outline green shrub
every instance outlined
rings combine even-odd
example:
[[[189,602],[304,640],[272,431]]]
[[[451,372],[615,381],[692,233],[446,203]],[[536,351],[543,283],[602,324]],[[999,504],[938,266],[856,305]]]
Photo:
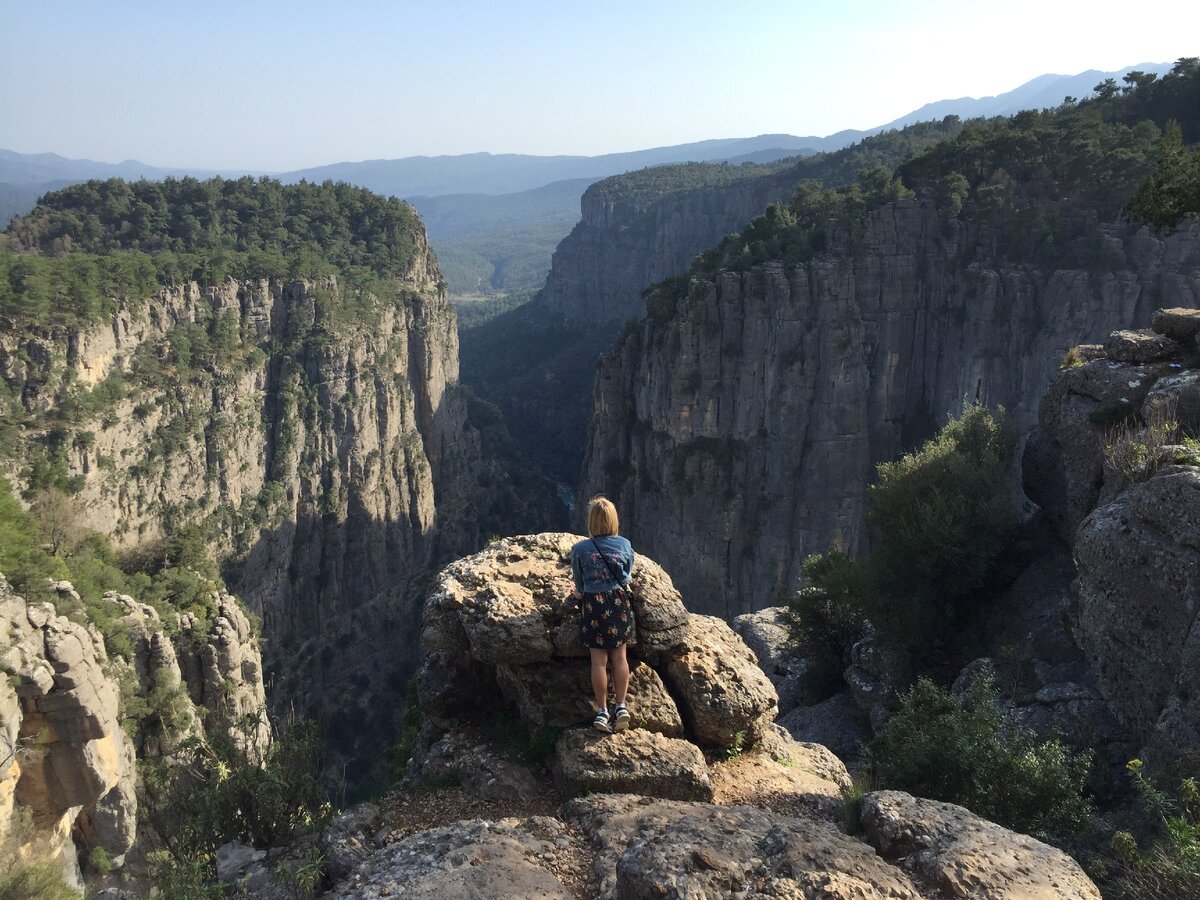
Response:
[[[420,734],[422,722],[417,693],[417,680],[413,676],[409,681],[405,696],[405,708],[403,716],[401,735],[389,752],[389,768],[391,777],[397,782],[404,777],[408,763]]]
[[[797,650],[810,660],[816,689],[831,693],[836,689],[849,662],[850,648],[862,634],[864,623],[864,599],[873,588],[868,565],[852,559],[838,549],[832,549],[825,554],[808,556],[803,565],[808,584],[786,600],[786,615],[792,642]]]
[[[68,885],[63,878],[62,874],[52,863],[40,862],[14,861],[13,865],[0,872],[0,900],[79,900],[80,894]]]
[[[869,520],[878,535],[871,561],[876,589],[866,596],[868,616],[886,640],[900,646],[911,646],[914,640],[929,639],[934,646],[959,628],[976,608],[998,560],[1011,543],[1018,521],[1012,498],[1011,474],[1016,436],[1007,424],[1003,408],[994,413],[974,403],[919,449],[878,467],[879,481],[870,488]]]
[[[864,618],[876,626],[884,643],[894,650],[906,648],[920,668],[923,660],[945,660],[945,650],[979,606],[1002,554],[1008,549],[1018,525],[1011,484],[1015,439],[1001,408],[995,414],[975,403],[918,449],[878,468],[879,480],[870,488],[868,519],[875,529],[874,552],[866,559],[855,562],[837,550],[806,560],[805,569],[811,583],[790,601],[793,640],[814,652],[825,669],[844,668],[847,653]]]
[[[1143,419],[1127,419],[1111,431],[1104,447],[1104,460],[1108,467],[1126,482],[1133,483],[1147,480],[1165,463],[1169,461],[1163,449],[1174,444],[1179,440],[1179,426],[1175,418],[1174,407],[1152,409]]]
[[[1200,784],[1195,777],[1182,778],[1177,796],[1169,796],[1145,776],[1141,761],[1135,759],[1127,765],[1143,805],[1155,818],[1160,829],[1144,854],[1133,835],[1125,831],[1117,832],[1113,840],[1113,849],[1118,866],[1111,883],[1120,896],[1135,900],[1173,900],[1179,898],[1200,896]]]
[[[283,730],[270,747],[261,766],[248,757],[233,737],[221,731],[210,734],[206,739],[190,738],[164,759],[145,762],[141,767],[146,798],[145,809],[149,822],[163,841],[166,855],[158,861],[164,873],[170,871],[185,884],[210,879],[216,849],[234,838],[255,846],[281,845],[316,825],[330,811],[317,777],[322,762],[317,728],[312,722],[300,721]],[[247,736],[255,723],[248,719],[239,724]]]
[[[965,806],[975,813],[1017,831],[1059,841],[1074,834],[1090,814],[1091,806],[1083,791],[1090,769],[1090,756],[1069,751],[1058,739],[1042,742],[1000,710],[992,678],[981,675],[962,697],[956,697],[923,678],[903,697],[903,705],[867,747],[866,770],[880,786]]]

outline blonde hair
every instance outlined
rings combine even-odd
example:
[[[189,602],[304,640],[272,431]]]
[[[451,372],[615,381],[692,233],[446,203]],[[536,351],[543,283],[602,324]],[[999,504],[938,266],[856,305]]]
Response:
[[[594,537],[600,535],[617,535],[619,522],[617,511],[613,503],[605,497],[597,495],[590,500],[588,504],[587,520],[589,536]]]

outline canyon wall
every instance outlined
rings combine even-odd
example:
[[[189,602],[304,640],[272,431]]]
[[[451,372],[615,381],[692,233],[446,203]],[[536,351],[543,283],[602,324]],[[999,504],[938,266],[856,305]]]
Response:
[[[0,375],[36,423],[24,432],[25,457],[9,459],[9,475],[20,479],[21,465],[52,444],[62,449],[82,524],[105,533],[126,550],[143,551],[188,524],[203,526],[228,583],[262,619],[267,642],[268,689],[274,705],[324,717],[351,757],[361,741],[385,740],[402,703],[373,704],[371,698],[399,694],[414,663],[420,596],[435,564],[478,546],[478,510],[488,506],[488,484],[497,480],[481,449],[459,388],[456,324],[432,252],[423,242],[398,280],[395,300],[368,296],[329,277],[306,280],[228,280],[211,287],[183,283],[126,304],[111,321],[78,333],[7,332],[0,336]],[[56,428],[66,397],[91,399],[71,425]],[[211,336],[202,350],[195,339],[199,330]]]
[[[1030,264],[1008,265],[990,257],[974,227],[924,202],[897,201],[869,214],[853,240],[847,226],[832,223],[826,252],[789,270],[778,261],[693,282],[670,314],[645,319],[602,361],[596,375],[594,417],[579,496],[605,492],[619,504],[623,534],[670,569],[695,611],[729,617],[770,605],[795,587],[805,556],[837,545],[853,553],[865,548],[864,508],[875,466],[924,439],[969,400],[1005,406],[1021,431],[1035,423],[1038,402],[1068,347],[1148,319],[1156,306],[1200,307],[1200,225],[1188,224],[1167,236],[1115,227],[1103,232],[1099,264],[1085,269],[1044,270]]]

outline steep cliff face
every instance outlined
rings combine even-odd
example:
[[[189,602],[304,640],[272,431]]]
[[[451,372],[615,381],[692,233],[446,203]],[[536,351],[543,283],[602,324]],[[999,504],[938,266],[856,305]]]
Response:
[[[972,398],[1007,407],[1019,429],[1034,424],[1039,398],[1069,346],[1149,318],[1155,306],[1200,306],[1200,228],[1193,224],[1161,239],[1146,231],[1112,230],[1103,235],[1104,265],[1090,270],[1042,270],[1032,265],[1010,266],[992,259],[971,226],[920,201],[898,201],[869,214],[853,242],[846,227],[834,227],[824,254],[788,270],[778,261],[692,283],[673,310],[646,319],[600,364],[595,383],[595,414],[580,495],[603,492],[616,499],[633,544],[665,562],[696,610],[729,617],[768,605],[795,585],[805,555],[836,545],[852,552],[863,548],[865,490],[879,461],[892,459]]]
[[[640,199],[616,197],[597,186],[584,193],[581,203],[582,219],[556,250],[546,285],[537,301],[541,315],[587,328],[602,324],[614,329],[645,311],[641,293],[648,286],[685,270],[696,256],[732,231],[737,231],[772,202],[786,199],[795,186],[795,176],[765,174],[756,178],[745,178],[727,186],[676,193],[662,198]]]
[[[423,243],[399,279],[396,299],[381,299],[339,286],[337,279],[226,281],[214,287],[180,284],[120,310],[111,322],[77,334],[7,333],[0,340],[0,373],[29,413],[61,411],[64,396],[93,398],[80,421],[56,433],[50,420],[25,434],[28,459],[49,447],[63,456],[84,525],[108,533],[125,548],[147,547],[186,524],[202,524],[212,541],[229,583],[264,620],[272,702],[332,718],[333,732],[352,743],[373,731],[388,734],[390,718],[368,712],[369,695],[399,689],[414,663],[420,591],[434,563],[476,545],[477,468],[481,465],[477,433],[466,423],[466,403],[457,390],[458,356],[455,320],[429,247]]]

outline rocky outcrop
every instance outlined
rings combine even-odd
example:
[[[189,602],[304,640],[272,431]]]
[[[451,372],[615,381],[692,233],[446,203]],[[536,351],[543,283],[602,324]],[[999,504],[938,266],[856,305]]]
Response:
[[[188,737],[201,737],[208,731],[225,729],[249,761],[261,760],[271,741],[258,640],[236,598],[218,591],[210,597],[216,616],[210,623],[174,614],[170,629],[155,608],[111,591],[100,598],[113,608],[113,634],[127,634],[130,659],[110,655],[96,625],[81,625],[57,614],[51,604],[26,602],[0,577],[0,669],[5,677],[0,688],[0,754],[6,762],[0,770],[0,833],[7,829],[16,811],[31,814],[35,840],[49,840],[58,864],[70,878],[78,880],[76,848],[104,850],[113,866],[120,867],[139,837],[136,759],[166,755]],[[123,707],[122,682],[153,705],[141,722]],[[56,582],[54,591],[78,601],[79,596],[69,582]]]
[[[29,811],[36,834],[49,840],[56,864],[77,884],[78,876],[74,836],[85,845],[103,848],[119,866],[135,841],[137,808],[133,746],[119,722],[117,682],[109,675],[107,654],[100,633],[58,616],[48,603],[31,604],[16,595],[0,575],[0,662],[5,688],[0,690],[0,751],[3,755],[0,788],[0,831],[6,831],[15,805]]]
[[[1133,746],[1164,762],[1200,747],[1200,724],[1191,695],[1200,676],[1200,620],[1195,600],[1200,587],[1200,546],[1195,537],[1200,517],[1200,459],[1190,447],[1174,444],[1181,434],[1196,434],[1196,404],[1200,394],[1200,358],[1194,335],[1200,331],[1200,312],[1171,308],[1154,314],[1154,331],[1118,333],[1095,358],[1061,372],[1041,403],[1039,430],[1025,458],[1025,486],[1062,534],[1070,538],[1077,572],[1068,613],[1076,639],[1110,712],[1132,737]],[[1164,358],[1158,337],[1170,340],[1171,352]]]
[[[1200,225],[1186,224],[1167,237],[1115,228],[1103,237],[1114,262],[1109,272],[1009,266],[982,251],[976,225],[948,216],[923,201],[898,201],[868,214],[853,235],[845,223],[830,223],[824,253],[791,269],[777,261],[692,282],[671,313],[642,321],[602,362],[595,381],[594,418],[580,496],[603,492],[615,500],[634,544],[670,567],[694,610],[728,618],[770,605],[796,585],[805,555],[838,546],[853,554],[866,548],[862,524],[866,492],[876,466],[928,435],[968,398],[1006,407],[1018,429],[1033,426],[1040,397],[1067,348],[1081,340],[1099,340],[1115,327],[1148,321],[1155,305],[1200,306]]]
[[[579,644],[578,611],[570,569],[570,549],[581,538],[567,534],[550,533],[495,541],[480,553],[446,566],[426,604],[423,619],[423,663],[418,675],[418,694],[426,725],[423,748],[412,763],[413,772],[422,772],[430,758],[445,755],[435,747],[469,722],[485,725],[501,711],[516,711],[529,731],[587,726],[592,716],[587,651]],[[591,729],[569,730],[558,739],[553,767],[561,789],[569,794],[592,790],[623,790],[672,797],[712,796],[702,748],[748,747],[766,736],[777,711],[775,692],[750,651],[723,621],[689,614],[666,573],[649,558],[639,555],[632,582],[638,638],[629,651],[633,676],[628,701],[635,729],[598,744]],[[645,767],[624,771],[620,760],[643,759]]]
[[[271,741],[259,638],[238,599],[215,588],[204,601],[212,610],[211,620],[197,618],[196,613],[168,613],[168,623],[152,605],[139,603],[129,596],[107,591],[102,597],[125,612],[118,620],[131,641],[132,659],[114,664],[131,666],[139,683],[166,691],[181,690],[188,700],[177,712],[174,728],[138,732],[139,756],[154,757],[170,753],[182,739],[222,729],[249,761],[261,761]]]
[[[575,696],[581,722],[591,716],[575,671],[583,662],[572,633],[569,558],[573,534],[542,534],[494,541],[484,551],[445,567],[425,607],[420,696],[425,725],[401,792],[340,816],[317,837],[337,897],[593,897],[626,900],[715,897],[841,898],[1058,897],[1095,899],[1094,887],[1064,854],[953,807],[894,793],[869,795],[861,822],[843,796],[852,783],[845,766],[824,746],[796,742],[778,724],[761,725],[756,697],[774,694],[746,645],[720,620],[688,614],[665,572],[641,554],[635,567],[640,642],[629,650],[658,678],[683,725],[682,738],[640,727],[638,697],[631,697],[635,727],[614,735],[552,722],[571,715],[568,696]],[[528,738],[554,737],[544,772],[532,750],[514,751],[514,713],[524,721]],[[716,729],[723,739],[739,723],[741,729],[729,745],[701,748],[697,729]],[[866,830],[866,839],[843,833],[838,823]],[[460,822],[445,804],[457,802],[468,812]],[[505,818],[479,818],[478,809],[490,807]],[[460,783],[452,789],[433,787],[449,775]],[[543,813],[564,800],[556,816]]]

